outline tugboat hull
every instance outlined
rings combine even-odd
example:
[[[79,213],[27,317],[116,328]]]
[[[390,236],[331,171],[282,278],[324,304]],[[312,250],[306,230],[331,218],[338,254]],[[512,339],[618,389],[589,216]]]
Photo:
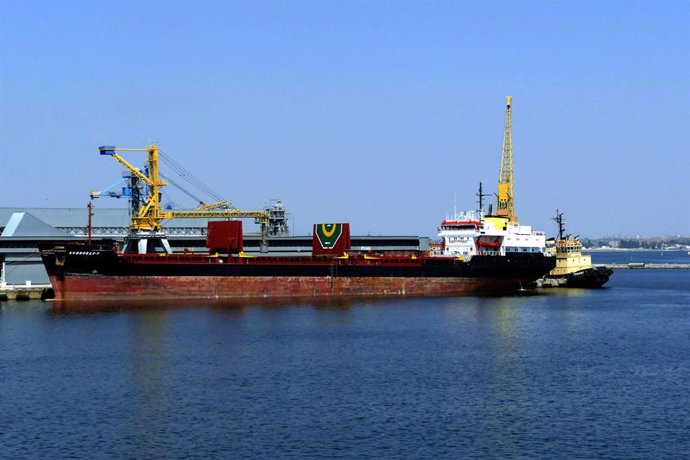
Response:
[[[608,281],[613,272],[613,270],[607,267],[593,267],[588,269],[582,270],[568,275],[567,278],[566,287],[591,288],[600,288]]]
[[[538,285],[542,287],[556,287],[579,288],[601,288],[609,279],[613,272],[613,270],[607,267],[594,267],[560,276],[547,275]]]

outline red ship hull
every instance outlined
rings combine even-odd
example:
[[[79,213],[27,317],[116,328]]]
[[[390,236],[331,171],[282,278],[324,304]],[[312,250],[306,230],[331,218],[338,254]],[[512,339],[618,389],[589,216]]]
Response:
[[[308,277],[286,276],[272,277],[250,276],[245,277],[203,276],[146,276],[142,277],[118,276],[71,276],[60,279],[52,276],[51,281],[57,300],[115,300],[126,299],[149,300],[206,299],[232,299],[278,297],[327,297],[336,296],[353,297],[449,295],[467,293],[496,293],[514,291],[528,281],[518,278],[459,278],[399,277]]]
[[[344,258],[318,257],[268,257],[244,258],[186,254],[172,255],[159,254],[133,255],[75,245],[65,245],[43,250],[42,255],[57,300],[145,300],[291,298],[362,297],[450,295],[468,293],[511,293],[546,274],[555,264],[555,259],[538,254],[529,254],[512,257],[494,256],[475,256],[469,261],[445,257],[386,257],[368,258],[362,255]]]

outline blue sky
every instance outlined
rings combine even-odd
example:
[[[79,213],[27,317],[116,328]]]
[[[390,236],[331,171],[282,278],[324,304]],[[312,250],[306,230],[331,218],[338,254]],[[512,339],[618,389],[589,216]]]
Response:
[[[494,193],[499,172],[506,95],[512,95],[516,206],[521,222],[555,234],[555,208],[565,211],[569,231],[585,236],[690,234],[690,26],[690,2],[591,1],[567,2],[322,1],[254,2],[169,1],[49,2],[0,0],[0,206],[86,206],[90,190],[104,188],[119,179],[121,168],[111,159],[98,156],[98,145],[141,147],[152,142],[241,209],[258,209],[271,198],[283,199],[298,234],[307,234],[314,222],[349,221],[355,234],[434,234],[439,221],[454,207],[472,209],[479,180]],[[122,202],[100,200],[97,207],[122,206]],[[127,158],[140,165],[143,158],[134,153]]]

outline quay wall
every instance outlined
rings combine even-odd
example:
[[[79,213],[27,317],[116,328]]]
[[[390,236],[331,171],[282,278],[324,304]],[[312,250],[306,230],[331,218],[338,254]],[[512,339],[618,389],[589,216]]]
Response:
[[[614,264],[592,264],[595,266],[604,266],[608,267],[612,269],[690,269],[690,264],[678,263],[646,263],[642,262],[640,263]]]

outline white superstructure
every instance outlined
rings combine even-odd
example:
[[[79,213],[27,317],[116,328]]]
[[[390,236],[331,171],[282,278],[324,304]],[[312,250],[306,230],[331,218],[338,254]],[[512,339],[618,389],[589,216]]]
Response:
[[[480,254],[485,255],[508,255],[516,253],[545,253],[546,240],[544,232],[535,231],[529,226],[511,223],[507,217],[485,216],[483,212],[469,211],[454,214],[453,218],[444,220],[438,230],[438,235],[441,239],[440,255],[467,258]]]

